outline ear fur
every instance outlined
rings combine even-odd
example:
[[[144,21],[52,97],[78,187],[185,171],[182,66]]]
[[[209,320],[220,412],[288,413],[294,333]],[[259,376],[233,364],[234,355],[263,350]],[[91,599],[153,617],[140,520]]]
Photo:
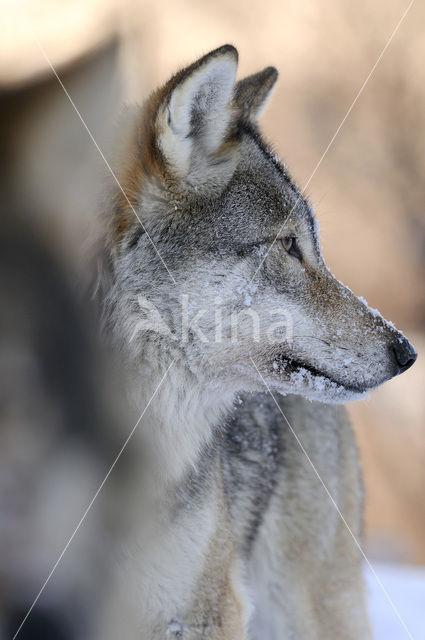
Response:
[[[225,45],[211,52],[187,68],[181,71],[169,81],[162,91],[161,100],[156,118],[156,143],[172,173],[180,178],[202,179],[210,161],[224,143],[234,114],[232,103],[238,59],[238,53],[232,45]]]
[[[154,92],[141,108],[130,109],[121,125],[115,167],[121,188],[115,198],[112,234],[120,243],[135,226],[135,216],[128,203],[137,208],[143,207],[144,216],[153,215],[159,202],[164,202],[164,186],[175,198],[186,197],[188,188],[206,195],[218,195],[230,180],[237,165],[240,137],[239,120],[256,120],[270,94],[278,75],[276,70],[270,67],[235,84],[238,54],[233,46],[225,45],[209,53],[171,78],[164,87]]]
[[[238,82],[235,89],[235,103],[239,109],[243,119],[253,122],[255,122],[264,108],[271,94],[278,77],[278,71],[273,67],[268,67],[263,70],[247,77]]]

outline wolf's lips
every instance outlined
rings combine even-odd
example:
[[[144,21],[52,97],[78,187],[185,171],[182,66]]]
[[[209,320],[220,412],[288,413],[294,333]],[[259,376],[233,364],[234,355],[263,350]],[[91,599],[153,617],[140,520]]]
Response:
[[[352,393],[364,393],[368,388],[360,385],[348,385],[331,377],[327,374],[308,364],[288,358],[283,355],[279,355],[273,362],[273,369],[275,373],[289,373],[290,377],[294,379],[297,377],[304,382],[313,382],[308,378],[311,377],[316,381],[325,380],[338,387]],[[307,377],[307,380],[302,379]]]

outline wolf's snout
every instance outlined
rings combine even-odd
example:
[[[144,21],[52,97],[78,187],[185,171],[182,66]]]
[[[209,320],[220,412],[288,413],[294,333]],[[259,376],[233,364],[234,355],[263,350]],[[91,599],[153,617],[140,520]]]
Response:
[[[393,353],[398,370],[396,375],[400,374],[404,372],[412,366],[415,362],[417,358],[417,353],[412,344],[405,338],[401,337],[396,339],[391,348]]]

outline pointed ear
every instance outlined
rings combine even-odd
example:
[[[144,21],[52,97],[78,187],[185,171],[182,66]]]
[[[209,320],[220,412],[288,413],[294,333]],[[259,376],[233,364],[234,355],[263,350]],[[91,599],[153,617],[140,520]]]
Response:
[[[207,172],[209,158],[218,151],[225,141],[234,112],[232,102],[238,58],[237,50],[232,45],[225,45],[211,52],[173,77],[161,92],[159,106],[156,118],[156,142],[168,167],[179,177],[188,177],[190,173],[194,179],[203,178],[203,173]]]
[[[278,71],[273,67],[267,67],[267,68],[238,82],[235,91],[235,102],[238,107],[243,118],[254,123],[265,106],[272,92],[274,86],[278,77]]]

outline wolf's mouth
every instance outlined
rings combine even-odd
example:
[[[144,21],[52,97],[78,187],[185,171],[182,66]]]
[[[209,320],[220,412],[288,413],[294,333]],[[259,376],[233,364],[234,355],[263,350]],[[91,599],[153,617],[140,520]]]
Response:
[[[333,378],[327,374],[308,364],[286,357],[281,354],[273,361],[273,368],[275,372],[289,374],[290,378],[293,382],[306,382],[313,385],[318,390],[324,386],[325,382],[329,383],[333,386],[338,387],[352,393],[364,393],[367,389],[359,385],[349,385]]]

